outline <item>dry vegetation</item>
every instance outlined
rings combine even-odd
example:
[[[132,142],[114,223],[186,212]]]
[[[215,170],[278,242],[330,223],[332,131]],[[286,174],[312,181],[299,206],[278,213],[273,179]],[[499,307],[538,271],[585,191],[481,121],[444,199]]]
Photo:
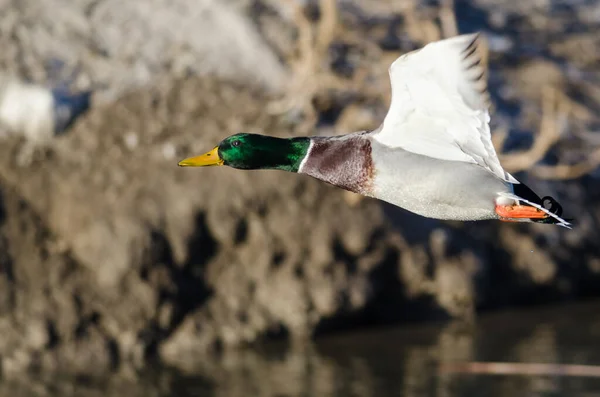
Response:
[[[292,72],[287,95],[271,104],[270,110],[275,113],[296,112],[303,115],[300,133],[313,133],[317,128],[318,114],[338,98],[344,96],[354,98],[344,105],[332,128],[335,133],[339,133],[372,128],[380,123],[389,102],[389,81],[387,73],[388,66],[402,52],[383,50],[375,41],[385,33],[383,29],[372,28],[367,31],[358,30],[336,0],[318,0],[319,16],[312,22],[301,2],[288,0],[289,5],[294,8],[294,20],[296,31],[296,47],[287,60]],[[525,150],[508,152],[504,151],[504,143],[510,132],[506,127],[493,130],[493,141],[506,170],[510,172],[529,171],[538,179],[576,179],[592,171],[600,164],[600,146],[588,142],[589,135],[578,137],[582,160],[574,163],[542,164],[544,157],[563,142],[574,138],[568,129],[570,122],[588,123],[595,119],[588,108],[577,102],[559,88],[547,84],[539,89],[539,125],[534,134],[532,146]],[[433,8],[418,8],[415,2],[394,2],[385,11],[392,11],[403,20],[401,31],[412,40],[413,47],[417,48],[430,41],[455,35],[458,31],[452,0],[448,0]],[[341,42],[357,50],[363,56],[353,59],[355,69],[350,78],[342,77],[333,70],[330,47]],[[368,11],[378,13],[374,5]]]

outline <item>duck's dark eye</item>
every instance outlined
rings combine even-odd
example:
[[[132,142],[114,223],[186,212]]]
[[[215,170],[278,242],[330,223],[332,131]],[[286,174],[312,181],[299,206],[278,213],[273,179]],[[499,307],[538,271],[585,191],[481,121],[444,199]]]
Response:
[[[242,143],[238,140],[234,140],[233,142],[232,140],[232,146],[235,147],[239,147],[241,144]]]

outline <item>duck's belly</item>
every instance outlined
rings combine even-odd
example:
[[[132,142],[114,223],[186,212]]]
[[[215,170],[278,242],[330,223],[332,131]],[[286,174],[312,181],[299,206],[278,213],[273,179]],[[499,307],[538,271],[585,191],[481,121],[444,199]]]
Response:
[[[498,218],[495,209],[495,201],[499,193],[512,191],[511,185],[478,165],[454,161],[439,160],[403,151],[394,150],[390,153],[378,153],[374,156],[376,170],[372,188],[372,196],[426,217],[450,220],[478,220]]]

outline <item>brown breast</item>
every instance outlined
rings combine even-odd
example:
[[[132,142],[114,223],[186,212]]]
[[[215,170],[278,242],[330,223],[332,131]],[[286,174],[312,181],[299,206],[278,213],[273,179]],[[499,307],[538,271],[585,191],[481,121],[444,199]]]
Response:
[[[366,134],[354,134],[341,137],[325,138],[314,138],[312,147],[308,158],[299,173],[309,174],[318,179],[353,192],[369,196],[372,191],[372,183],[374,171],[371,153],[371,143]]]

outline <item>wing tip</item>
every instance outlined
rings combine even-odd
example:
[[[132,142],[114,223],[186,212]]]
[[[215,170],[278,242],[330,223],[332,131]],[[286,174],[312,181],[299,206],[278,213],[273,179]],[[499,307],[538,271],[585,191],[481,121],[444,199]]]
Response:
[[[478,96],[476,103],[470,104],[476,107],[488,110],[492,105],[487,82],[488,72],[487,51],[488,47],[484,34],[478,31],[477,32],[462,34],[429,43],[420,49],[412,52],[420,51],[430,47],[445,46],[454,48],[460,59],[461,66],[473,85],[473,88]],[[398,58],[397,61],[410,54],[410,52]],[[394,64],[389,69],[391,74],[391,68]]]
[[[461,51],[463,66],[468,74],[481,99],[483,107],[488,108],[491,106],[491,100],[488,91],[487,76],[488,78],[487,55],[487,47],[484,36],[479,32],[457,36],[462,39],[461,42],[465,46]]]
[[[465,34],[457,36],[463,38],[466,42],[468,39],[468,44],[464,50],[463,49],[463,54],[466,52],[476,48],[478,44],[481,34],[480,32],[473,32],[475,33]]]

